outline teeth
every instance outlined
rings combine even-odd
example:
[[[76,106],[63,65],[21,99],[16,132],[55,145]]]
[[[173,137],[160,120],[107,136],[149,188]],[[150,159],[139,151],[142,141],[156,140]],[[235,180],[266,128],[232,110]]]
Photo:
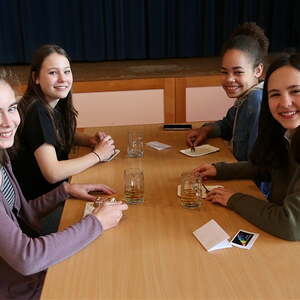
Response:
[[[226,89],[230,91],[235,90],[239,87],[226,87]]]
[[[281,112],[280,115],[287,116],[292,116],[296,114],[296,112]]]
[[[8,132],[10,133],[0,133],[0,136],[7,137],[12,135],[12,132]]]

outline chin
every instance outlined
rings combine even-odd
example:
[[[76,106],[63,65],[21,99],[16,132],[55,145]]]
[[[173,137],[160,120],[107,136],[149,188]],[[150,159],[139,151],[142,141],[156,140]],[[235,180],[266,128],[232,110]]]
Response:
[[[7,149],[12,147],[13,146],[13,142],[0,142],[0,149]]]
[[[227,97],[232,98],[238,98],[239,96],[239,94],[227,93],[226,92]]]

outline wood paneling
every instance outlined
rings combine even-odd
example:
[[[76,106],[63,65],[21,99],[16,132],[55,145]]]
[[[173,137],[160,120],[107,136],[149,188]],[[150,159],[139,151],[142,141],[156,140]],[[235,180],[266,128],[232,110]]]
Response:
[[[96,92],[119,91],[139,90],[164,89],[164,123],[178,123],[186,121],[186,87],[195,87],[218,86],[220,81],[220,75],[202,75],[204,76],[175,78],[150,78],[140,79],[118,80],[88,81],[74,82],[73,87],[73,93],[91,93]],[[18,90],[20,94],[23,94],[26,89],[26,85],[21,85]]]

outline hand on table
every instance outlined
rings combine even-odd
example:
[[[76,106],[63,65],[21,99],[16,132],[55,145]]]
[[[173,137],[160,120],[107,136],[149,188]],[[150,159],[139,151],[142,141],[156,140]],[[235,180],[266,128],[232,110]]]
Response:
[[[213,203],[218,203],[226,207],[229,199],[234,193],[231,191],[224,188],[217,188],[215,189],[214,189],[210,192],[207,195],[206,200],[210,201]]]
[[[88,193],[90,192],[103,192],[108,195],[111,195],[115,193],[115,191],[109,187],[103,184],[70,184],[66,182],[64,184],[65,191],[71,196],[75,198],[84,200],[89,201],[95,201],[97,197],[97,196],[92,195]]]
[[[110,202],[108,201],[103,204],[103,206],[98,207],[93,210],[92,214],[95,215],[102,225],[103,230],[106,230],[111,228],[117,226],[123,215],[123,210],[127,210],[128,208],[127,204],[122,204],[122,202]]]
[[[200,176],[201,177],[205,180],[208,178],[211,178],[216,176],[217,172],[215,166],[211,164],[203,164],[193,170],[193,172],[196,176]]]
[[[107,135],[105,132],[98,131],[94,136],[90,138],[90,142],[92,147],[94,147],[104,139]]]
[[[197,146],[201,144],[206,140],[208,134],[208,130],[206,127],[202,127],[198,129],[194,129],[190,131],[189,131],[186,137],[186,142],[188,146]]]
[[[96,152],[99,156],[102,162],[108,159],[114,154],[115,150],[114,140],[110,137],[112,136],[106,135],[99,143],[98,142],[94,148],[94,152]]]

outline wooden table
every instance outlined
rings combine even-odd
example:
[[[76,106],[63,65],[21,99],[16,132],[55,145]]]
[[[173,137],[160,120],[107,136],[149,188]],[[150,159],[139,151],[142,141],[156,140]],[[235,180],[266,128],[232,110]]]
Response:
[[[144,158],[140,159],[128,158],[126,154],[127,134],[129,127],[111,127],[102,129],[113,136],[121,152],[113,162],[98,165],[72,178],[73,183],[104,183],[115,188],[118,192],[117,198],[122,199],[124,169],[130,167],[143,167],[145,178],[145,203],[130,207],[118,227],[106,232],[82,251],[62,262],[49,268],[41,299],[300,299],[300,243],[285,241],[267,234],[228,209],[204,201],[202,208],[194,210],[182,208],[176,194],[176,189],[181,173],[190,170],[204,162],[225,161],[234,161],[230,152],[221,139],[211,139],[208,143],[223,148],[220,152],[197,158],[191,158],[183,155],[177,150],[185,148],[185,132],[164,132],[159,125],[131,126],[144,129],[145,142],[156,140],[172,145],[168,150],[158,151],[146,146]],[[240,229],[256,232],[261,234],[250,251],[237,248],[224,249],[208,253],[192,235],[193,231],[213,218],[231,237]],[[76,222],[82,217],[85,202],[77,200],[69,200],[66,204],[61,224],[61,229]],[[219,183],[233,190],[261,196],[254,184],[249,181],[224,181]],[[85,131],[92,133],[97,130],[93,128]]]

